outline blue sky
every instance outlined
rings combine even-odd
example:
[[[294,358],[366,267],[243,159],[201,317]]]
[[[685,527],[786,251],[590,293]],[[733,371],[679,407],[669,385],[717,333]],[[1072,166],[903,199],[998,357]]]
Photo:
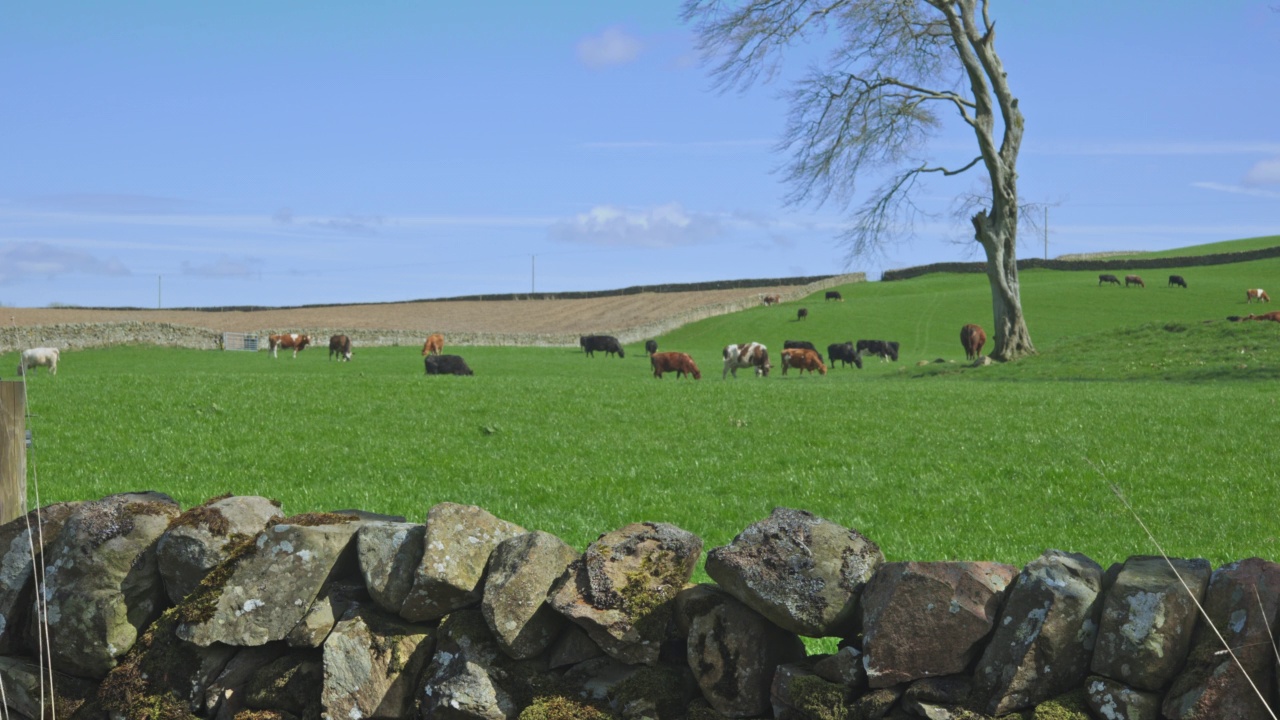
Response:
[[[838,204],[786,206],[775,144],[785,124],[784,83],[717,93],[672,0],[453,3],[433,2],[80,2],[6,3],[0,10],[0,303],[16,306],[74,305],[156,307],[374,302],[487,293],[605,289],[634,285],[843,272],[846,252],[835,242],[847,214]],[[1018,170],[1024,199],[1049,203],[1049,254],[1158,249],[1280,232],[1280,1],[1007,0],[993,3],[998,47],[1028,123]],[[883,268],[981,256],[945,210],[978,180],[973,175],[931,181],[919,201],[943,216],[916,225],[914,236],[847,267],[877,278]],[[972,137],[950,125],[932,145],[940,162],[973,156]],[[796,48],[786,72],[800,72],[818,47]],[[1042,256],[1044,237],[1024,237],[1021,256]]]

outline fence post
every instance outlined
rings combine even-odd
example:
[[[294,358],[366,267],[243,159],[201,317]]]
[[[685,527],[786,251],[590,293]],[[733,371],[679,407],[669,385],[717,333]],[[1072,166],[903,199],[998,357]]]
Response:
[[[25,385],[20,381],[0,381],[0,523],[6,523],[19,517],[26,512],[25,391]]]

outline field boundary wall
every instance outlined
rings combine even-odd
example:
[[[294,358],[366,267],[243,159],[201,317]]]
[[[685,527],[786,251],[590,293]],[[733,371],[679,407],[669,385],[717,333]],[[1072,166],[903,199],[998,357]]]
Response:
[[[1248,251],[1164,258],[1103,259],[1052,259],[1028,258],[1017,261],[1019,270],[1032,269],[1045,269],[1065,271],[1114,271],[1194,267],[1236,263],[1280,257],[1280,246]],[[909,279],[932,273],[986,273],[986,262],[945,262],[884,271],[881,281],[893,281]]]

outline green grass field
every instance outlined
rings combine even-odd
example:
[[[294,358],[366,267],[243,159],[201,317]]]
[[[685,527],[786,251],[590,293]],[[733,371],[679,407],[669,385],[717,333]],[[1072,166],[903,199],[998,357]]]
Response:
[[[802,508],[864,532],[893,560],[984,559],[1023,565],[1049,547],[1083,552],[1104,565],[1155,549],[1110,490],[1120,487],[1173,555],[1206,557],[1216,564],[1280,551],[1272,509],[1280,502],[1280,451],[1272,440],[1280,375],[1280,324],[1225,322],[1226,315],[1246,315],[1243,288],[1280,286],[1280,259],[1242,264],[1145,273],[1147,289],[1097,288],[1096,273],[1029,271],[1022,275],[1024,305],[1039,357],[977,370],[956,362],[916,366],[917,360],[964,360],[957,334],[966,321],[990,327],[990,296],[984,275],[932,275],[905,282],[844,285],[842,304],[816,298],[700,321],[658,339],[661,349],[690,351],[705,373],[701,381],[654,379],[638,343],[624,358],[586,357],[576,348],[453,347],[476,371],[474,378],[425,377],[419,347],[357,348],[352,364],[329,362],[322,347],[291,360],[258,354],[135,347],[65,352],[57,377],[40,370],[28,377],[29,424],[36,441],[28,460],[43,504],[147,488],[168,492],[186,507],[227,492],[280,498],[285,513],[356,508],[420,519],[441,500],[475,504],[525,527],[553,532],[578,547],[629,521],[669,521],[700,535],[710,550],[780,505]],[[902,361],[835,370],[826,376],[720,377],[719,350],[726,342],[764,341],[775,358],[784,339],[807,339],[820,346],[861,337],[900,340]],[[1185,275],[1190,289],[1164,287],[1169,272]],[[10,378],[16,353],[0,356]],[[794,320],[799,306],[811,309],[808,321]]]

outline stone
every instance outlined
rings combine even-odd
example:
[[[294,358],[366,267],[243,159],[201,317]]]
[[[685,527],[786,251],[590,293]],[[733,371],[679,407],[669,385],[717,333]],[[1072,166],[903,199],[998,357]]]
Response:
[[[677,593],[687,584],[701,552],[702,542],[698,537],[673,525],[662,523],[634,523],[600,537],[589,545],[582,558],[576,560],[551,592],[550,601],[554,609],[587,631],[588,635],[609,655],[625,663],[652,665],[658,661],[663,643],[668,637]]]
[[[156,547],[159,568],[169,600],[175,604],[194,592],[202,579],[229,556],[232,547],[256,535],[271,523],[282,518],[278,503],[259,496],[231,496],[214,499],[184,512],[175,520],[161,537]]]
[[[858,618],[857,602],[863,587],[884,559],[878,546],[855,530],[841,526],[802,510],[775,508],[769,517],[748,527],[727,546],[716,548],[707,554],[706,571],[722,589],[781,627],[798,634],[811,637],[848,636],[855,632]]]
[[[1113,585],[1106,594],[1098,635],[1091,666],[1092,673],[1118,680],[1137,689],[1155,692],[1162,690],[1178,671],[1186,659],[1198,615],[1196,604],[1203,596],[1211,573],[1210,564],[1204,559],[1165,559],[1159,556],[1136,556],[1128,559],[1117,574]],[[1179,574],[1191,590],[1193,597],[1188,595],[1179,579]],[[1178,570],[1176,576],[1169,562]]]
[[[1147,692],[1134,689],[1118,681],[1101,676],[1091,676],[1085,681],[1086,703],[1095,717],[1111,720],[1160,720],[1161,694],[1154,692]]]
[[[423,556],[415,575],[413,585],[400,608],[400,615],[411,623],[438,619],[455,610],[478,604],[482,598],[480,585],[490,554],[502,540],[527,532],[517,525],[497,518],[479,507],[452,503],[440,503],[432,508],[427,514]]]
[[[891,687],[872,689],[850,701],[848,717],[864,720],[879,720],[886,717],[892,710],[902,696],[907,686],[905,684]]]
[[[1024,568],[1010,589],[998,624],[980,660],[975,674],[976,692],[984,701],[987,714],[1000,715],[1030,707],[1079,687],[1088,673],[1102,605],[1102,567],[1083,555],[1048,550]]]
[[[809,718],[839,717],[851,693],[847,687],[824,680],[813,672],[813,657],[799,662],[785,664],[778,667],[773,677],[770,692],[773,717],[783,720],[803,720]]]
[[[771,683],[776,669],[782,665],[799,662],[805,658],[805,647],[797,635],[770,622],[763,616],[735,599],[727,599],[706,613],[693,619],[688,640],[688,664],[707,702],[717,711],[730,718],[754,717],[771,712]]]
[[[24,642],[24,630],[30,627],[27,614],[34,609],[33,555],[36,560],[41,560],[47,549],[59,535],[65,522],[81,503],[57,503],[35,510],[0,526],[0,654],[15,654],[20,650],[34,650],[35,643]]]
[[[324,642],[323,651],[324,683],[320,701],[328,718],[407,718],[416,703],[422,673],[434,651],[435,628],[410,624],[399,618],[379,612],[374,606],[356,606],[351,608],[337,624]]]
[[[60,717],[71,717],[83,703],[97,692],[95,684],[89,681],[60,673],[54,673],[54,697],[51,698],[47,681],[48,671],[31,658],[0,656],[0,684],[6,693],[3,707],[11,718],[15,713],[27,718],[39,718],[50,716],[48,708],[55,707]]]
[[[883,688],[926,677],[964,673],[982,648],[982,642],[992,629],[1006,589],[1017,573],[1016,568],[1004,564],[984,562],[896,562],[882,565],[862,594],[863,630],[862,648],[869,687]]]
[[[261,670],[285,655],[289,650],[281,641],[261,646],[232,649],[236,652],[220,673],[203,689],[204,716],[220,720],[232,720],[244,709],[249,683]]]
[[[901,706],[909,714],[934,720],[968,720],[974,716],[964,706],[969,702],[973,687],[972,678],[962,675],[954,675],[925,678],[914,681],[907,688],[901,700]]]
[[[604,655],[603,650],[592,640],[585,630],[576,625],[568,624],[549,649],[547,655],[547,661],[550,668],[559,668],[571,666]]]
[[[312,604],[303,617],[285,636],[285,641],[289,646],[297,648],[317,648],[322,646],[339,620],[350,608],[369,599],[364,584],[352,582],[335,582],[324,589]]]
[[[323,664],[316,651],[308,650],[286,654],[263,667],[250,679],[246,689],[245,703],[249,709],[285,712],[299,718],[320,718],[320,692],[323,682]]]
[[[839,684],[853,691],[858,691],[866,687],[866,674],[863,664],[861,651],[853,646],[846,646],[841,648],[834,654],[821,658],[815,662],[813,669],[814,674],[829,682]]]
[[[543,653],[566,625],[566,619],[546,603],[551,587],[580,555],[576,550],[555,536],[545,532],[532,532],[507,539],[500,543],[491,555],[482,597],[482,611],[487,624],[504,652],[514,659],[527,659]]]
[[[357,534],[357,550],[361,573],[372,600],[385,610],[399,614],[413,584],[415,574],[422,561],[425,544],[426,526],[422,524],[383,522],[368,522],[363,524]]]
[[[502,681],[506,676],[506,669],[512,661],[503,654],[478,609],[461,609],[447,616],[439,626],[433,658],[424,673],[421,694],[421,713],[424,718],[475,718],[496,720],[514,717],[518,709],[516,701]]]

